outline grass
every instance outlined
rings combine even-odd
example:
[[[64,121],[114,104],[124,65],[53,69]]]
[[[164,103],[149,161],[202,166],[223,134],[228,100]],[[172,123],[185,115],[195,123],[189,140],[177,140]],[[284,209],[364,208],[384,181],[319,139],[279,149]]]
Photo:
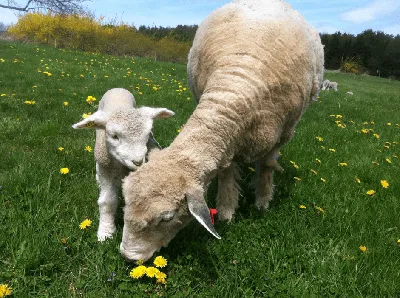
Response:
[[[168,266],[162,270],[168,275],[166,287],[149,279],[133,280],[128,273],[136,265],[126,263],[119,253],[122,229],[122,209],[119,210],[118,231],[114,239],[99,244],[95,238],[98,221],[97,194],[93,153],[84,150],[86,145],[94,147],[94,130],[72,130],[71,125],[79,121],[83,113],[94,112],[99,99],[109,88],[122,87],[132,91],[139,105],[166,107],[176,112],[176,116],[155,122],[155,136],[164,147],[170,144],[195,107],[186,83],[186,66],[135,58],[120,58],[0,41],[0,156],[0,283],[11,286],[15,297],[313,297],[400,297],[400,240],[399,125],[400,82],[370,77],[327,73],[326,78],[339,83],[339,92],[321,92],[320,100],[312,105],[299,123],[294,139],[282,149],[280,163],[286,171],[275,174],[275,198],[268,212],[260,213],[253,208],[254,197],[250,184],[255,175],[249,165],[244,165],[241,184],[244,192],[233,224],[215,222],[222,239],[217,241],[195,222],[186,228],[160,254],[168,259]],[[215,206],[215,184],[208,194],[209,207]],[[78,225],[88,217],[93,225],[82,231]],[[98,99],[90,106],[85,99],[90,95]],[[390,184],[387,190],[381,186],[381,180],[387,180]],[[58,170],[68,167],[70,172],[63,176]],[[375,196],[366,195],[367,190],[376,190]],[[359,246],[367,246],[363,253]],[[350,90],[354,95],[345,95]],[[25,101],[36,101],[27,105]]]

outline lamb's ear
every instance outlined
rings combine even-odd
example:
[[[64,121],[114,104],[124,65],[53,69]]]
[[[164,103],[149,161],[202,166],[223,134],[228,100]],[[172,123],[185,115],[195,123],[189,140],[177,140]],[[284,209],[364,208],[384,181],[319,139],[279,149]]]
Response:
[[[187,193],[186,196],[190,213],[194,216],[197,221],[202,225],[214,236],[218,239],[222,239],[216,231],[212,223],[209,209],[204,199],[202,190],[197,189]]]
[[[172,111],[165,108],[159,108],[145,107],[141,107],[143,108],[139,108],[152,118],[154,119],[167,118],[172,116],[176,114]]]
[[[98,111],[93,114],[88,116],[88,117],[77,123],[71,127],[75,129],[92,127],[95,128],[105,128],[106,123],[109,117],[108,113],[102,111]]]

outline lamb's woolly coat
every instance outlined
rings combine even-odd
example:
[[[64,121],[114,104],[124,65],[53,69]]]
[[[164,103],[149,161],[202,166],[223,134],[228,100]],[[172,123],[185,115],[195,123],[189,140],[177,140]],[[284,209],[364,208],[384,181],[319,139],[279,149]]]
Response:
[[[253,0],[234,0],[211,14],[199,27],[189,55],[188,70],[189,85],[199,104],[179,135],[168,148],[154,155],[151,161],[124,179],[123,188],[126,204],[124,218],[125,222],[121,252],[128,259],[145,259],[151,257],[154,251],[169,242],[178,230],[185,225],[190,211],[210,232],[219,237],[213,228],[203,224],[207,217],[202,200],[211,179],[219,174],[219,211],[223,218],[230,219],[237,204],[238,190],[234,182],[235,174],[232,161],[251,162],[256,161],[260,185],[257,191],[260,200],[256,205],[261,208],[267,207],[272,195],[272,169],[277,167],[276,161],[278,149],[293,136],[295,126],[310,103],[317,97],[323,76],[323,50],[318,33],[291,6],[280,0],[259,1]],[[163,216],[167,212],[174,212],[177,219],[164,223]],[[202,207],[204,218],[196,212]],[[265,183],[269,188],[262,188]]]

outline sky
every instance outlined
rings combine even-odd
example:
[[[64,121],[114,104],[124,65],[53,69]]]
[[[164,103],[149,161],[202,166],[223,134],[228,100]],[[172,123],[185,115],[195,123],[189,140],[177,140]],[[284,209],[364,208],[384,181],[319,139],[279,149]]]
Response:
[[[299,12],[321,33],[347,32],[353,34],[357,34],[367,29],[371,29],[395,35],[400,33],[400,0],[286,0]],[[104,17],[104,21],[121,21],[137,27],[141,25],[154,26],[174,27],[178,25],[188,25],[199,24],[214,9],[231,1],[228,0],[131,0],[93,0],[89,2],[85,2],[85,6],[97,17]],[[17,17],[14,11],[0,8],[0,22],[7,24],[16,23]],[[20,3],[25,3],[24,0],[16,0]],[[1,5],[7,0],[0,0]]]

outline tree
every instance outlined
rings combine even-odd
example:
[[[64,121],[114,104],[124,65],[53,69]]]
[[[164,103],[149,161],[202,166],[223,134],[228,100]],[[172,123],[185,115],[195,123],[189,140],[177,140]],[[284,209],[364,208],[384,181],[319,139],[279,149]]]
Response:
[[[14,1],[10,0],[0,0],[0,8],[4,8],[14,10],[26,12],[30,10],[37,9],[44,9],[49,10],[60,13],[71,13],[79,11],[82,11],[81,3],[88,1],[89,0],[18,0]]]

